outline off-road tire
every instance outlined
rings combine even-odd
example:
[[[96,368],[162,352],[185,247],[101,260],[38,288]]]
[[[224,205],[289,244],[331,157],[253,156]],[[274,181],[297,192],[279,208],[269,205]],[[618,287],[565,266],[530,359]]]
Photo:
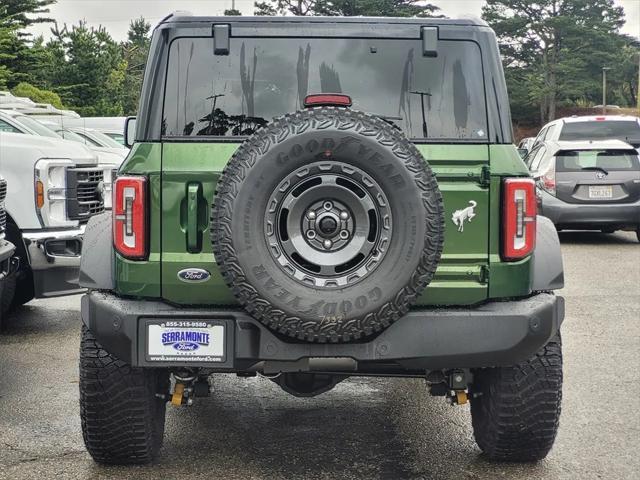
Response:
[[[164,431],[166,401],[155,395],[160,392],[169,393],[169,374],[160,370],[135,368],[118,359],[103,349],[89,330],[83,324],[80,354],[80,409],[83,437],[87,449],[96,462],[107,464],[142,464],[151,462],[157,455],[162,444]]]
[[[552,447],[558,430],[562,395],[562,359],[561,340],[559,334],[530,359],[515,366],[481,369],[474,371],[474,378],[471,390],[471,411],[474,434],[477,444],[488,458],[495,461],[530,462],[544,459]]]
[[[378,117],[344,108],[322,107],[301,111],[275,119],[248,139],[236,152],[226,167],[218,183],[211,216],[211,233],[213,250],[222,275],[238,300],[251,315],[278,333],[307,342],[346,342],[363,339],[381,331],[408,312],[431,280],[439,263],[444,237],[444,219],[442,198],[434,174],[416,147],[396,128]],[[279,189],[282,181],[295,175],[315,162],[358,168],[380,185],[397,220],[383,260],[367,277],[354,283],[331,289],[302,283],[291,277],[274,259],[265,239],[265,217],[270,195]],[[350,140],[356,142],[343,150],[320,147],[313,149],[310,145],[323,145],[327,138],[341,143]],[[360,145],[380,156],[368,162],[371,153],[361,154]],[[401,186],[394,188],[393,180],[399,181]]]

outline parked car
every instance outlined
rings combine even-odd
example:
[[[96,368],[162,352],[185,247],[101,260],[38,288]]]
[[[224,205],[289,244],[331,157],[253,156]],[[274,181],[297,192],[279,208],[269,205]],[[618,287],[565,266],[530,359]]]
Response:
[[[640,149],[640,118],[626,115],[597,115],[595,116],[574,116],[557,119],[545,125],[539,132],[534,141],[533,148],[546,141],[582,141],[619,140],[630,144]]]
[[[21,133],[0,132],[0,174],[7,181],[6,212],[6,238],[15,245],[18,264],[16,275],[11,277],[11,285],[5,288],[4,302],[9,306],[21,305],[35,298],[49,297],[81,292],[82,288],[78,284],[81,247],[86,223],[92,216],[104,211],[106,194],[104,186],[105,168],[97,164],[97,157],[82,145],[60,139]]]
[[[602,141],[546,141],[537,145],[527,157],[526,162],[537,182],[538,199],[540,212],[554,223],[557,229],[576,229],[601,230],[605,232],[613,232],[617,230],[630,230],[636,232],[640,242],[640,163],[637,150],[627,143],[617,140],[606,140]]]
[[[96,129],[80,127],[64,127],[84,138],[89,143],[99,147],[112,149],[120,154],[125,155],[128,153],[128,149],[122,144],[113,139],[112,137]]]
[[[527,137],[522,139],[518,145],[518,149],[521,149],[529,151],[534,143],[535,137]]]
[[[123,140],[124,136],[124,128],[126,117],[86,117],[70,118],[60,115],[49,115],[41,117],[44,120],[57,123],[62,126],[67,127],[90,129],[96,130],[104,133],[112,137],[116,136]]]
[[[15,274],[15,269],[17,266],[17,260],[14,256],[15,250],[15,246],[7,240],[5,231],[6,227],[6,212],[5,203],[7,191],[7,183],[5,179],[0,176],[0,330],[2,330],[3,320],[4,315],[9,308],[5,300],[11,293],[9,290],[13,285],[11,277]]]
[[[68,140],[84,144],[93,151],[113,157],[112,163],[116,165],[120,165],[128,153],[128,149],[100,132],[76,127],[63,127],[54,123],[48,122],[43,122],[45,126],[56,132],[61,137]]]
[[[122,162],[128,153],[127,149],[106,148],[90,145],[82,138],[76,135],[77,138],[73,137],[75,134],[72,132],[65,134],[67,138],[64,138],[60,133],[53,130],[52,127],[58,127],[55,123],[49,124],[36,119],[37,117],[26,115],[19,111],[9,110],[0,110],[0,131],[12,133],[19,133],[39,136],[82,144],[84,148],[92,150],[97,155],[99,164],[103,166],[104,172],[105,204],[106,208],[111,208],[111,197],[112,183],[115,172]]]
[[[162,444],[166,403],[181,406],[209,393],[210,374],[266,375],[288,393],[302,397],[321,395],[349,376],[363,375],[424,378],[431,394],[446,397],[453,405],[469,402],[476,441],[490,459],[532,461],[545,457],[553,444],[559,422],[563,359],[559,334],[564,301],[550,292],[563,286],[562,260],[557,235],[550,221],[536,215],[535,185],[513,144],[507,92],[494,32],[481,20],[354,18],[266,18],[173,16],[160,23],[153,35],[133,149],[117,175],[113,210],[89,221],[83,250],[81,283],[92,291],[82,298],[82,335],[80,355],[80,413],[86,448],[98,463],[140,463],[153,460]]]
[[[112,129],[104,128],[98,130],[102,132],[102,133],[108,136],[120,144],[124,146],[125,146],[124,136],[124,132],[122,131]]]

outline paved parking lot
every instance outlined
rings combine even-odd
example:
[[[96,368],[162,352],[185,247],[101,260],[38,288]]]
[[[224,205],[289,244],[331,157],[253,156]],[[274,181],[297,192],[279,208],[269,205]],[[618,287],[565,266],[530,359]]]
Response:
[[[266,478],[497,479],[616,479],[639,478],[640,466],[637,443],[640,436],[640,400],[637,389],[640,379],[640,247],[634,234],[568,233],[561,233],[566,275],[567,315],[563,329],[565,360],[565,385],[560,434],[549,459],[535,465],[490,464],[483,459],[473,441],[468,407],[449,407],[442,399],[428,397],[424,383],[416,380],[355,379],[338,385],[332,392],[310,399],[291,398],[268,380],[223,376],[215,381],[216,391],[212,398],[202,400],[190,408],[168,408],[167,431],[159,465],[131,468],[107,468],[95,465],[83,448],[78,411],[79,296],[31,303],[8,318],[7,332],[0,336],[0,478],[24,479],[29,478],[216,478],[233,479]]]

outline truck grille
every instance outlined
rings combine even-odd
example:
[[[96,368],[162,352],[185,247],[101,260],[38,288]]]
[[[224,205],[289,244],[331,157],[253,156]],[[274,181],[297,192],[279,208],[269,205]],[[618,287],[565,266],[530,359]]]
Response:
[[[67,198],[66,203],[67,211],[67,215],[70,220],[88,221],[89,218],[104,211],[104,183],[103,170],[90,167],[92,168],[71,168],[67,170]]]
[[[5,202],[7,191],[7,183],[5,179],[0,179],[0,235],[5,232],[6,226],[6,211]]]

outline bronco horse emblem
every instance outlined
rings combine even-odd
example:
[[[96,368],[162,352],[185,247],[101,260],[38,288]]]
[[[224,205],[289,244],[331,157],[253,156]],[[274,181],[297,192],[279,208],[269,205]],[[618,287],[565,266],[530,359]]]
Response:
[[[462,209],[457,210],[453,213],[452,218],[453,223],[458,227],[458,232],[463,232],[464,228],[464,221],[467,220],[470,222],[476,215],[473,209],[477,206],[477,202],[473,200],[469,200],[469,207]]]

